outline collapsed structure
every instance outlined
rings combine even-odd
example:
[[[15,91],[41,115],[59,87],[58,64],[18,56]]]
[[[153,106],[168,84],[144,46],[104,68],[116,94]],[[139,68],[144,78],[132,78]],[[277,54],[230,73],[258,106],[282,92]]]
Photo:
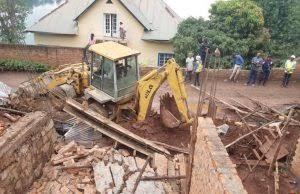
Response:
[[[93,74],[94,66],[91,66],[92,75],[99,77],[86,91],[82,89],[89,75],[79,74],[80,70],[88,70],[81,64],[60,68],[22,84],[7,100],[0,108],[0,130],[0,175],[0,193],[80,193],[250,193],[274,193],[290,191],[299,191],[297,176],[299,176],[299,136],[299,105],[286,106],[279,110],[247,97],[248,103],[233,99],[229,103],[215,97],[216,81],[212,85],[212,90],[209,94],[197,87],[203,100],[198,105],[198,116],[192,117],[187,108],[188,101],[181,71],[174,60],[170,60],[162,69],[152,71],[140,80],[136,98],[139,106],[136,112],[126,106],[120,106],[127,95],[118,95],[118,79],[113,80],[114,96],[103,95],[105,88],[101,87],[98,91],[96,86],[103,86],[104,79],[110,75],[108,69],[100,69],[98,74]],[[104,48],[100,55],[111,59],[113,77],[124,76],[128,65],[128,57],[136,56],[136,52],[129,54],[124,51],[122,57],[111,58]],[[162,107],[151,112],[151,105],[156,91],[161,97]],[[89,101],[76,95],[85,93],[104,104],[90,106]],[[169,81],[171,88],[158,90],[165,80]],[[125,60],[121,71],[116,69],[120,59]],[[121,89],[130,89],[131,93],[135,93],[130,81],[129,86]],[[112,102],[119,102],[117,111],[113,107]],[[173,91],[174,98],[165,94]],[[204,108],[204,104],[208,104],[208,109]]]

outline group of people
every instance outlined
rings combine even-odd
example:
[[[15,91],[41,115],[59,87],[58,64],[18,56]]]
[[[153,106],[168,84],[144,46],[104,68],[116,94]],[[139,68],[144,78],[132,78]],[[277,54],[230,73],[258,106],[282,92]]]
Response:
[[[190,81],[188,82],[192,83],[192,78],[194,74],[194,82],[193,82],[195,86],[200,86],[200,73],[202,72],[203,68],[203,64],[200,56],[198,55],[194,58],[196,58],[196,61],[194,60],[193,53],[189,53],[188,57],[186,59],[186,74],[185,81]]]
[[[255,86],[256,83],[260,84],[265,85],[270,76],[271,70],[273,66],[273,62],[271,56],[267,56],[264,60],[261,56],[261,53],[257,53],[257,54],[251,61],[251,66],[247,82],[245,85],[249,86],[250,85]],[[295,58],[296,58],[293,54],[286,62],[285,64],[284,73],[282,84],[283,87],[287,87],[289,83],[290,78],[296,67],[296,63]],[[237,79],[240,72],[243,67],[244,61],[244,60],[241,55],[240,56],[237,52],[233,57],[233,63],[234,65],[232,73],[229,79],[232,81],[237,82]]]
[[[250,85],[255,86],[255,84],[261,84],[264,86],[267,82],[270,76],[273,65],[272,57],[268,56],[264,58],[262,57],[261,53],[257,53],[255,57],[251,61],[251,65],[247,81],[244,85],[248,86]],[[200,73],[205,69],[206,65],[202,65],[207,62],[206,61],[207,52],[207,48],[201,48],[202,52],[194,58],[193,53],[189,53],[186,59],[186,72],[185,81],[187,81],[194,84],[196,86],[200,86]],[[287,87],[289,83],[291,77],[293,73],[296,68],[296,64],[295,55],[291,55],[289,59],[285,62],[283,79],[282,82],[282,87]],[[240,54],[236,53],[233,56],[233,70],[229,78],[232,82],[237,82],[240,72],[243,68],[245,62],[243,58]],[[194,77],[194,81],[192,82],[192,77]]]

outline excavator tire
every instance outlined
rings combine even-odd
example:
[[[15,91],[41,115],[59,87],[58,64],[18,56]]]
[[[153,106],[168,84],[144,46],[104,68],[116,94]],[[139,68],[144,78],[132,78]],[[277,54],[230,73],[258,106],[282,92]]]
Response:
[[[180,118],[180,113],[178,109],[175,101],[174,96],[170,96],[170,95],[171,94],[167,93],[160,97],[160,115],[161,121],[164,126],[168,128],[175,128],[179,127],[181,123]]]

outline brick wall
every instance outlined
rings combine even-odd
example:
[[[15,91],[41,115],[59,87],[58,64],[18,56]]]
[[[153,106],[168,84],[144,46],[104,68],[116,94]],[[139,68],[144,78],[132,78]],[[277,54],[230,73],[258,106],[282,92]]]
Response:
[[[43,167],[51,156],[54,150],[53,145],[56,139],[55,133],[56,133],[53,127],[53,121],[43,112],[33,112],[35,113],[30,113],[23,117],[17,122],[10,127],[7,131],[0,139],[0,193],[6,194],[11,193],[24,193],[25,190],[30,187],[34,180],[41,176]]]
[[[298,177],[300,178],[300,139],[299,137],[297,147],[295,152],[295,156],[293,158],[292,164],[292,168],[291,168],[293,173]]]
[[[275,81],[281,81],[283,77],[284,71],[283,69],[279,68],[274,68],[270,76],[270,80]],[[222,80],[226,79],[230,79],[229,78],[232,72],[232,69],[220,69],[217,74],[217,77]],[[239,79],[241,81],[245,81],[248,79],[249,71],[247,70],[243,70],[240,72]],[[144,75],[155,68],[153,67],[141,67],[140,70],[140,75],[142,76]],[[300,71],[296,71],[292,76],[292,80],[300,80]],[[185,73],[184,70],[183,68],[183,73]],[[210,72],[212,71],[211,69]]]
[[[0,59],[14,59],[30,61],[38,62],[42,63],[47,64],[53,67],[57,67],[59,65],[67,64],[78,63],[82,61],[83,53],[83,49],[81,48],[66,47],[50,46],[23,45],[5,44],[0,44]]]
[[[192,177],[191,182],[190,193],[194,194],[199,193],[221,193],[232,194],[238,193],[240,194],[247,193],[243,186],[240,178],[237,173],[235,164],[232,163],[227,152],[218,135],[216,131],[216,128],[211,118],[204,118],[200,117],[198,122],[199,124],[197,131],[197,138],[195,146],[194,161],[193,166]]]

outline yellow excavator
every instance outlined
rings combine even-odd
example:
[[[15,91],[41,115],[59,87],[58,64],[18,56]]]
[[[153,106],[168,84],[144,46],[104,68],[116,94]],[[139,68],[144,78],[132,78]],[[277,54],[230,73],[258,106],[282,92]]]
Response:
[[[81,97],[82,103],[86,105],[94,111],[98,112],[112,120],[114,119],[125,110],[129,110],[135,114],[137,121],[144,121],[150,113],[154,95],[166,79],[172,91],[173,97],[168,94],[161,95],[160,113],[160,117],[164,125],[169,128],[174,128],[191,124],[192,120],[189,114],[187,103],[187,95],[185,89],[183,76],[179,66],[174,59],[169,59],[166,64],[158,69],[153,70],[143,77],[139,79],[138,56],[141,53],[126,46],[113,42],[105,42],[89,46],[89,51],[90,59],[88,63],[66,65],[54,70],[45,73],[32,81],[30,85],[39,85],[38,93],[44,93],[51,92],[60,96],[66,96],[73,99]]]

